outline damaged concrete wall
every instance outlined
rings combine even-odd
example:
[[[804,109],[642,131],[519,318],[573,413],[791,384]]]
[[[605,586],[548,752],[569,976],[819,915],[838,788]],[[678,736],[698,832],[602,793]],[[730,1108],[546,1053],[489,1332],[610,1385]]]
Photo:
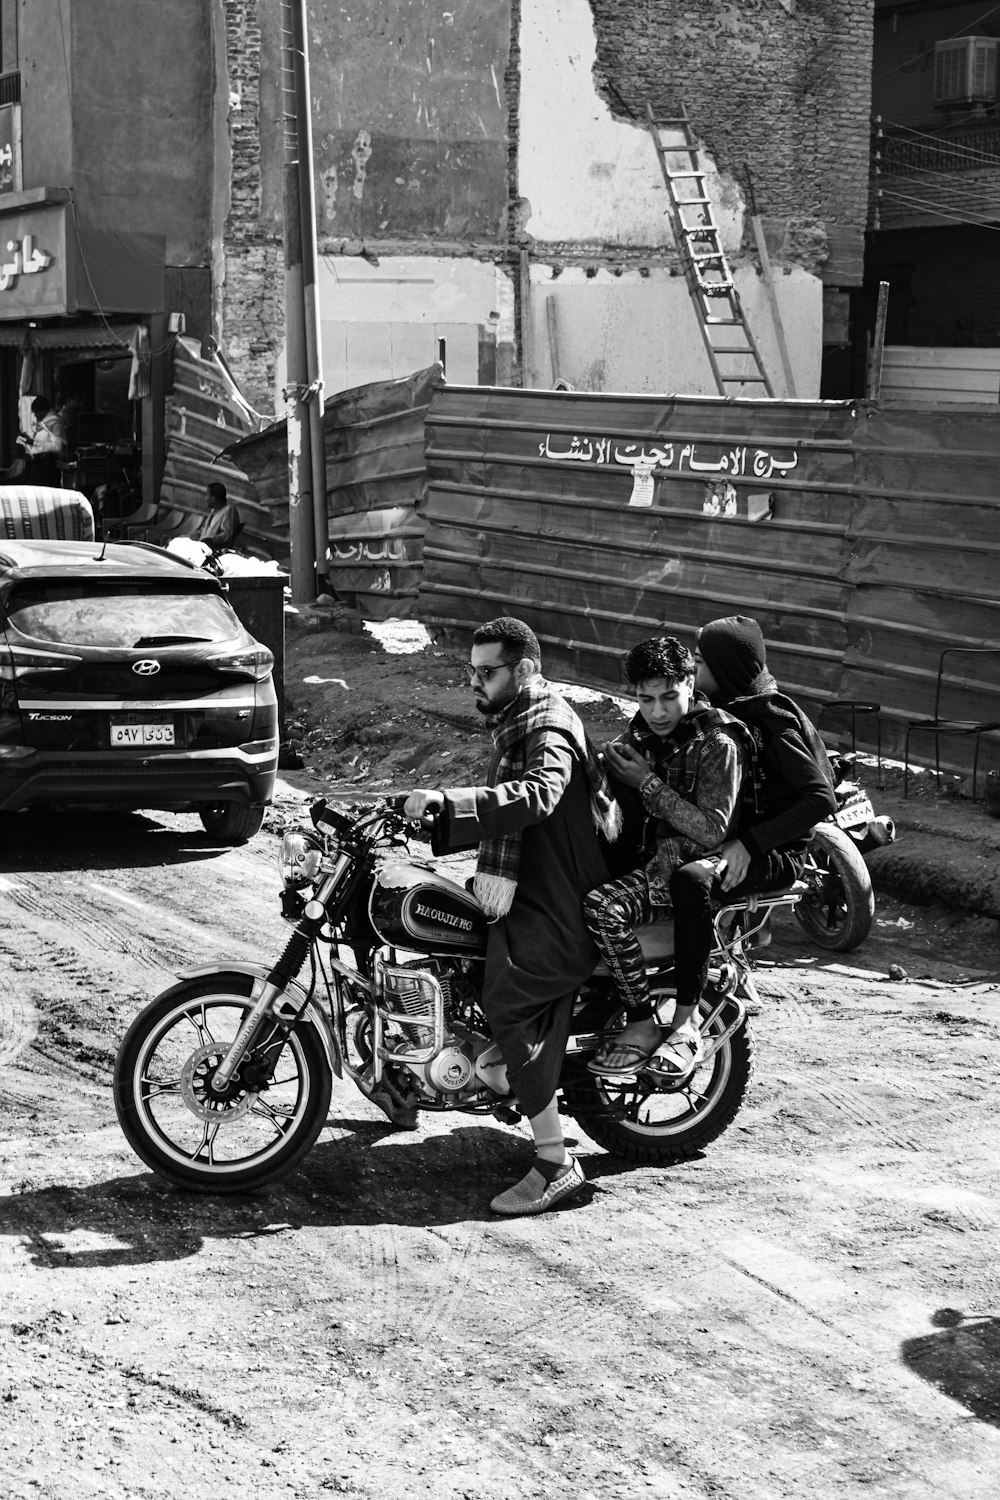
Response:
[[[714,392],[715,388],[668,224],[666,191],[644,119],[647,100],[660,113],[675,113],[683,102],[702,146],[699,162],[743,305],[777,389],[781,383],[773,320],[757,271],[743,163],[751,167],[776,278],[775,290],[799,397],[819,394],[823,320],[821,278],[833,246],[854,245],[850,280],[858,280],[866,208],[870,18],[868,0],[831,5],[749,0],[523,0],[521,19],[521,99],[518,171],[523,237],[532,259],[533,305],[525,363],[527,384],[549,384],[553,367],[576,388]],[[590,287],[544,286],[566,266],[583,268]]]
[[[215,333],[249,403],[267,415],[277,409],[276,360],[284,335],[284,263],[280,220],[265,221],[262,211],[260,82],[261,78],[260,11],[277,7],[276,0],[224,0],[226,77],[228,81],[227,122],[231,168],[228,209],[222,236],[222,255],[216,260],[213,289]]]
[[[372,381],[399,378],[440,361],[449,381],[468,384],[495,384],[497,344],[512,339],[512,289],[508,278],[494,265],[466,257],[386,256],[373,265],[361,256],[325,256],[320,258],[318,276],[324,379],[328,393],[350,390]],[[278,384],[284,381],[284,354],[278,358]]]
[[[719,171],[743,190],[745,163],[753,174],[758,213],[774,223],[775,237],[782,242],[785,256],[841,285],[859,284],[867,203],[873,12],[872,0],[588,0],[596,32],[598,75],[611,106],[641,116],[647,100],[671,107],[683,101]],[[831,278],[829,261],[835,257],[844,264]]]
[[[532,266],[530,355],[525,372],[525,385],[550,388],[561,378],[578,391],[718,394],[685,281],[664,267],[598,269],[570,266],[554,276],[550,264]],[[779,283],[782,318],[797,396],[815,398],[819,389],[821,357],[822,288],[818,279],[800,268],[792,268]],[[762,360],[779,395],[784,393],[782,370],[774,327],[762,282],[753,266],[744,265],[733,272],[745,316],[757,337]],[[759,387],[746,389],[744,395],[759,394]]]
[[[871,0],[427,0],[311,0],[308,9],[326,392],[407,374],[445,353],[449,380],[549,384],[555,371],[578,387],[711,391],[711,377],[671,238],[658,162],[640,118],[645,101],[682,96],[705,148],[708,187],[754,330],[774,370],[772,326],[749,233],[742,162],[749,160],[757,183],[799,395],[816,396],[821,342],[820,279],[844,244],[860,249],[865,202]],[[277,0],[215,0],[225,8],[232,188],[224,245],[224,279],[217,300],[219,337],[253,404],[279,410],[283,338],[281,8]]]
[[[311,0],[308,15],[318,227],[321,249],[340,250],[344,241],[365,240],[495,242],[501,237],[507,205],[507,129],[503,76],[510,44],[510,0],[351,0]],[[265,66],[261,77],[263,216],[277,224],[281,213],[281,133],[263,124],[280,118],[280,6],[274,0],[260,11]]]

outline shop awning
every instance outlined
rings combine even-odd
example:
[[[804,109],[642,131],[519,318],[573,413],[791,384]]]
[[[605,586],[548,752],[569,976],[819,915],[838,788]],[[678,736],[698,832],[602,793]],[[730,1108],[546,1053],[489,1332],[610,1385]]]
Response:
[[[29,326],[23,323],[7,324],[0,322],[0,346],[57,350],[87,349],[102,350],[119,349],[123,356],[131,354],[131,341],[136,331],[137,323],[104,324],[82,327]]]

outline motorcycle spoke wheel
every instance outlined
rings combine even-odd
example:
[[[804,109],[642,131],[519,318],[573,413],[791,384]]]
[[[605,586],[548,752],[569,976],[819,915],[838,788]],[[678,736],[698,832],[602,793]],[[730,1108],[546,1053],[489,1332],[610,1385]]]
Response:
[[[669,1089],[638,1076],[635,1081],[607,1079],[591,1074],[565,1088],[566,1105],[583,1130],[609,1153],[627,1161],[649,1164],[681,1161],[699,1153],[727,1129],[740,1108],[752,1078],[754,1062],[754,1039],[748,1023],[725,1041],[679,1088]],[[707,1043],[725,1031],[725,1012],[702,1030]],[[626,1019],[623,1009],[608,1015],[604,1032],[620,1030]],[[703,1016],[710,1014],[707,1004],[703,1004]]]
[[[314,1143],[328,1115],[332,1078],[323,1045],[312,1024],[299,1024],[286,1038],[275,1028],[264,1032],[223,1091],[215,1089],[212,1077],[248,1013],[253,982],[249,976],[224,976],[182,983],[152,1002],[136,1019],[122,1043],[115,1066],[115,1102],[120,1124],[132,1148],[149,1166],[178,1185],[216,1192],[245,1191],[285,1174]]]
[[[862,856],[849,836],[834,826],[821,825],[815,829],[801,878],[809,888],[794,908],[795,918],[813,942],[830,951],[846,952],[857,948],[869,933],[874,916],[875,903],[869,872]]]

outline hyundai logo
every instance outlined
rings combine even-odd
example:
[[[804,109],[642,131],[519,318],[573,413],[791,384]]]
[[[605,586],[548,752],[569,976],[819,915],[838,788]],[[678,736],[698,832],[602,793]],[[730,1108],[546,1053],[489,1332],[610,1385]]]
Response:
[[[160,662],[154,659],[142,659],[132,663],[132,671],[136,674],[145,677],[150,677],[160,672]]]

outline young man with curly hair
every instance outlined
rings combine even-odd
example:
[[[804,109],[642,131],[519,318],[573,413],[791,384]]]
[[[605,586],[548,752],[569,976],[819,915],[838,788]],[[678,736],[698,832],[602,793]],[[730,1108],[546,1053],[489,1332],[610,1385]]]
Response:
[[[714,708],[695,691],[695,659],[679,640],[669,636],[644,639],[629,652],[624,665],[626,678],[633,686],[638,710],[624,739],[605,745],[605,758],[613,781],[637,793],[645,818],[642,861],[630,872],[591,891],[583,904],[586,923],[614,978],[618,993],[629,1014],[624,1031],[605,1041],[588,1067],[608,1079],[629,1077],[641,1070],[653,1078],[691,1072],[701,1060],[703,1046],[693,1007],[686,1008],[667,1032],[657,1020],[635,927],[668,915],[671,907],[670,882],[675,870],[698,858],[714,873],[714,863],[709,857],[733,833],[737,821],[742,777],[747,758],[744,730],[729,714]]]

